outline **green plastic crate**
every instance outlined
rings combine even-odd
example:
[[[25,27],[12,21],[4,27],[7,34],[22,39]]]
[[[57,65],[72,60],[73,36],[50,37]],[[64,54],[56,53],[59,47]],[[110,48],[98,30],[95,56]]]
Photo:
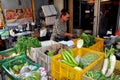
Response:
[[[12,80],[18,80],[20,79],[16,76],[11,74],[10,70],[9,72],[9,67],[13,67],[15,65],[19,64],[20,61],[22,64],[23,64],[27,62],[28,62],[29,65],[32,65],[37,67],[33,70],[35,71],[39,69],[40,67],[41,66],[33,62],[27,58],[26,59],[26,55],[22,55],[20,56],[19,56],[7,62],[3,63],[2,67],[5,71],[8,77]]]
[[[16,48],[14,47],[15,48],[11,48],[6,50],[0,51],[0,55],[3,56],[8,56],[12,54],[10,53],[16,53]]]
[[[2,72],[2,65],[3,63],[8,61],[14,58],[16,56],[12,57],[7,57],[13,54],[14,53],[15,53],[17,54],[15,46],[14,48],[12,48],[2,51],[0,51],[0,56],[1,56],[6,58],[1,59],[0,62],[0,72]]]

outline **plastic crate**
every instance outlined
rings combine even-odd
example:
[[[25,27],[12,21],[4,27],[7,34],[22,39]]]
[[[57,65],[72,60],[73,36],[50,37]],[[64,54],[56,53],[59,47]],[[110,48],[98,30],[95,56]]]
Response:
[[[91,49],[98,51],[103,51],[104,45],[104,39],[102,38],[94,38],[96,39],[96,43],[89,47]],[[77,44],[77,41],[81,38],[78,38],[73,40],[74,44],[75,48]]]
[[[10,57],[8,57],[14,53],[17,53],[15,47],[13,48],[11,48],[0,52],[0,55],[2,59],[0,61],[0,73],[2,70],[2,64],[5,62],[9,61],[9,60],[14,58],[14,56]]]
[[[118,60],[117,59],[116,64],[114,71],[115,76],[116,75],[120,75],[120,67],[119,67],[120,65],[120,61]],[[95,80],[89,77],[84,74],[82,80]],[[96,70],[96,68],[95,68],[92,70]],[[103,67],[101,66],[100,66],[101,68]]]
[[[52,62],[51,63],[52,71],[51,69],[52,73],[51,71],[52,78],[53,77],[57,80],[82,80],[82,75],[89,70],[93,69],[95,66],[98,70],[101,65],[102,67],[104,57],[104,53],[92,50],[87,48],[83,48],[79,49],[75,48],[76,49],[72,49],[74,50],[74,54],[75,56],[79,55],[82,56],[87,53],[89,52],[93,52],[99,54],[100,56],[100,57],[85,68],[80,71],[75,69],[74,68],[63,63],[58,60],[61,59],[62,55],[61,57],[61,54],[59,54],[55,56],[52,57]]]
[[[7,29],[3,29],[5,30],[0,30],[1,39],[4,40],[8,38],[9,38],[9,30]]]
[[[13,75],[12,74],[9,70],[9,67],[13,67],[14,65],[21,64],[25,64],[23,63],[28,62],[29,65],[32,65],[37,67],[33,70],[38,70],[39,68],[41,66],[33,62],[28,59],[27,59],[25,55],[20,55],[22,56],[17,56],[17,57],[11,60],[4,63],[3,64],[2,66],[6,73],[8,77],[12,80],[19,80],[19,78],[17,76]],[[20,62],[20,63],[19,64],[19,62]]]
[[[49,41],[42,41],[41,43],[41,47],[37,48],[31,48],[31,50],[30,54],[27,54],[28,57],[32,60],[36,62],[38,61],[36,61],[37,53],[36,55],[37,52],[36,51],[42,47],[46,48],[45,47],[53,46],[57,44],[59,44],[59,43],[52,40],[47,40]]]
[[[38,65],[39,64],[47,70],[48,76],[50,74],[51,70],[51,57],[45,54],[46,49],[47,50],[49,51],[53,50],[57,50],[64,47],[64,45],[58,44],[53,44],[55,45],[45,47],[37,48],[36,47],[37,53],[37,57],[36,55],[37,61]]]

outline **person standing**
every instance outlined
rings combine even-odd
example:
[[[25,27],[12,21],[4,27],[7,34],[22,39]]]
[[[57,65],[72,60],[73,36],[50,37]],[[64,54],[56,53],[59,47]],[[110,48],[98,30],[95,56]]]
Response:
[[[73,36],[73,34],[71,33],[67,33],[67,28],[66,23],[69,19],[70,18],[70,14],[66,9],[62,9],[61,11],[61,15],[60,15],[59,19],[56,20],[54,26],[53,27],[53,31],[50,39],[58,42],[59,41],[65,40],[65,38],[72,38]]]

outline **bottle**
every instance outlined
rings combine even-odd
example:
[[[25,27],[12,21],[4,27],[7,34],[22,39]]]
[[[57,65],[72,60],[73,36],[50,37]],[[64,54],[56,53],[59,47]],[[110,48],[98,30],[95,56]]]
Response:
[[[35,26],[35,22],[31,22],[31,30],[34,31]]]
[[[112,34],[112,29],[109,29],[107,32],[107,36],[109,36],[109,38]]]

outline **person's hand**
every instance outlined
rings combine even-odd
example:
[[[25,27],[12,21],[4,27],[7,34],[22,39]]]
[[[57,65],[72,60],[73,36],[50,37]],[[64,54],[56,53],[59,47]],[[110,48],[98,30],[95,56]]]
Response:
[[[70,38],[74,37],[73,36],[73,34],[71,33],[65,33],[65,37],[66,36]]]

